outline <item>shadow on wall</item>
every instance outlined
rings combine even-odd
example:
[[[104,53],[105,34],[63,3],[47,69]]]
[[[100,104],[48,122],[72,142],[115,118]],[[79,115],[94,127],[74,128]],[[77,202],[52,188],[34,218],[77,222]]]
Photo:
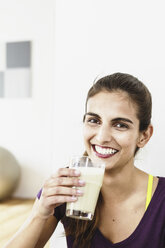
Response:
[[[13,154],[6,149],[2,147],[0,147],[0,201],[10,197],[13,194],[17,187],[20,179],[21,173],[20,167],[18,162],[16,159]]]

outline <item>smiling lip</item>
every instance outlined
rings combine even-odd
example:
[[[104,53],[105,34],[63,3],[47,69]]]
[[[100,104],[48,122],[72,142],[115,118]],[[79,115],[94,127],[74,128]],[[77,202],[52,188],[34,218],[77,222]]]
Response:
[[[109,158],[115,155],[118,151],[118,150],[108,147],[98,146],[98,145],[96,146],[105,149],[103,148],[107,149],[105,148],[110,149],[116,150],[116,152],[111,154],[110,153],[108,154],[104,154],[100,153],[97,151],[96,150],[95,146],[97,145],[92,145],[92,147],[96,155],[97,156],[101,158]]]

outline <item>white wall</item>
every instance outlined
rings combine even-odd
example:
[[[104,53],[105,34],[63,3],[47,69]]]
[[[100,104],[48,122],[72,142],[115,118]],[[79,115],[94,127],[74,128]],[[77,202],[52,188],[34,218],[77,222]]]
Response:
[[[56,71],[55,75],[56,81],[56,86],[54,90],[54,120],[56,128],[54,132],[54,140],[55,156],[54,160],[59,165],[63,165],[66,160],[70,155],[83,152],[81,132],[81,122],[84,111],[84,104],[87,91],[96,77],[119,71],[133,74],[143,81],[149,88],[153,96],[153,114],[154,134],[149,144],[139,156],[137,159],[136,164],[143,169],[156,175],[165,175],[164,158],[164,142],[163,138],[165,133],[164,125],[165,121],[164,113],[164,98],[165,82],[164,66],[165,50],[164,46],[165,42],[164,25],[165,21],[164,10],[164,1],[142,1],[120,0],[116,1],[102,0],[79,1],[73,0],[69,1],[61,0],[56,0],[56,7]]]
[[[127,0],[111,1],[107,0],[99,1],[78,1],[52,0],[33,1],[25,0],[1,1],[0,16],[0,40],[4,42],[24,40],[32,40],[33,46],[33,52],[32,67],[33,71],[32,84],[32,99],[0,99],[1,128],[0,133],[0,145],[9,149],[18,159],[22,168],[22,180],[15,195],[29,197],[34,196],[44,178],[58,167],[65,165],[71,155],[83,153],[81,130],[82,117],[84,112],[84,103],[87,91],[96,77],[118,71],[131,73],[145,82],[153,94],[153,122],[155,129],[154,136],[137,163],[143,168],[155,174],[165,174],[163,163],[163,150],[164,118],[162,114],[164,109],[163,94],[164,86],[163,82],[165,77],[163,73],[165,52],[164,45],[165,38],[164,33],[164,1],[135,1]]]
[[[164,157],[164,145],[163,138],[165,134],[164,101],[165,80],[164,67],[165,50],[164,46],[165,42],[164,27],[165,20],[164,9],[164,0],[140,0],[136,1],[128,0],[85,0],[81,1],[73,0],[12,0],[0,1],[0,40],[5,41],[33,40],[33,95],[32,99],[0,100],[0,114],[1,118],[0,139],[0,145],[9,149],[18,159],[22,168],[22,180],[15,195],[20,196],[31,197],[35,195],[44,178],[58,167],[66,165],[70,156],[83,153],[83,148],[81,130],[85,99],[87,91],[96,77],[112,73],[117,71],[130,73],[138,77],[149,87],[153,96],[153,114],[154,134],[148,146],[143,151],[136,162],[139,167],[155,175],[165,176]]]
[[[53,73],[53,60],[54,38],[54,13],[55,9],[53,0],[12,0],[14,1],[6,0],[4,1],[0,0],[0,41],[4,42],[28,40],[32,41],[32,98],[22,99],[0,99],[0,114],[1,118],[0,125],[0,145],[10,150],[18,160],[21,166],[22,177],[18,188],[15,194],[16,196],[27,197],[34,197],[41,186],[44,179],[49,175],[52,153],[52,95]]]
[[[150,0],[143,1],[121,0],[116,1],[108,0],[85,0],[81,1],[73,0],[68,1],[62,0],[56,0],[55,30],[56,32],[55,75],[54,102],[54,153],[53,160],[54,167],[59,166],[64,166],[71,155],[82,153],[83,149],[81,130],[82,126],[81,122],[84,111],[84,104],[87,91],[97,76],[101,76],[115,72],[126,72],[135,75],[148,86],[153,96],[153,117],[152,122],[154,126],[154,134],[148,145],[141,152],[136,159],[136,165],[142,169],[155,175],[165,176],[164,155],[165,118],[164,115],[165,105],[164,101],[165,83],[164,63],[165,53],[165,39],[164,26],[165,20],[163,0],[154,1]],[[65,240],[60,239],[59,234],[54,234],[52,238],[51,244],[53,248],[55,243],[59,247],[65,247]]]

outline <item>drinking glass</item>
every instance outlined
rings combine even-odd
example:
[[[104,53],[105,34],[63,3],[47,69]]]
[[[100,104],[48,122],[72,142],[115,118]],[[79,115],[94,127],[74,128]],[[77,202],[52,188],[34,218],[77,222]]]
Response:
[[[79,197],[77,201],[75,202],[71,202],[66,204],[66,216],[78,219],[87,220],[92,220],[100,191],[102,185],[105,168],[105,164],[103,162],[99,161],[91,161],[90,157],[85,156],[81,156],[83,157],[75,157],[71,159],[69,166],[69,168],[73,168],[79,170],[81,174],[79,178],[85,181],[85,186],[83,187],[74,187],[83,191],[83,195]]]

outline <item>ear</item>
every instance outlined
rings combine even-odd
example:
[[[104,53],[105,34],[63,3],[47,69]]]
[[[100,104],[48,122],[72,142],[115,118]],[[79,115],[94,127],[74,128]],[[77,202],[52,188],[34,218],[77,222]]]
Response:
[[[141,132],[138,140],[137,146],[140,148],[144,147],[148,142],[150,139],[153,133],[153,126],[150,124],[148,128],[147,129],[147,130]]]

